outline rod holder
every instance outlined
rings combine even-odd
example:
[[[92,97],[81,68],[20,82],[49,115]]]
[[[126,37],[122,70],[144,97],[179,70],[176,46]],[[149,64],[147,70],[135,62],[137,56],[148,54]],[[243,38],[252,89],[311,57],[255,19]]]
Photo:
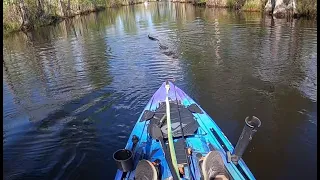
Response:
[[[257,130],[261,125],[261,122],[257,117],[253,116],[249,116],[245,118],[245,125],[240,136],[233,153],[232,155],[230,151],[227,152],[227,159],[228,163],[233,162],[236,166],[238,163],[238,162],[241,158],[249,143],[252,139],[253,136]]]
[[[127,149],[118,149],[113,155],[113,159],[114,159],[119,170],[124,171],[122,172],[127,172],[132,170],[133,168],[133,155],[132,151],[131,151]]]

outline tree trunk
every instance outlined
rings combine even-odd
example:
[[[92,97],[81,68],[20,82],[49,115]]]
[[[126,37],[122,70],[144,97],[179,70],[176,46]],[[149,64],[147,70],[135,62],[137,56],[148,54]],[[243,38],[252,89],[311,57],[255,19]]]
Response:
[[[280,16],[285,16],[286,10],[286,5],[285,5],[283,0],[276,0],[275,2],[275,6],[273,11],[273,15]]]
[[[37,13],[38,17],[41,17],[44,13],[44,11],[43,0],[38,0],[37,3]]]
[[[67,7],[66,12],[67,10],[67,16],[70,16],[71,14],[70,0],[68,0]]]
[[[64,0],[59,0],[59,4],[58,2],[59,6],[58,4],[59,10],[59,15],[62,16],[66,17],[67,15],[67,9],[66,11],[67,8],[64,2],[62,1]]]
[[[289,13],[291,10],[292,14],[297,14],[296,5],[296,0],[290,0],[290,1],[287,7],[283,0],[268,0],[265,6],[265,12],[269,14],[273,15],[277,17],[282,17],[286,16],[289,8]]]
[[[31,22],[30,21],[30,17],[28,11],[28,10],[25,5],[24,2],[24,0],[20,0],[19,2],[19,6],[22,19],[22,23],[21,28],[23,30],[27,30],[32,28]]]
[[[275,5],[275,0],[268,0],[265,6],[265,12],[272,15],[273,13],[273,12]]]
[[[288,4],[287,8],[291,16],[292,15],[297,15],[298,11],[297,13],[296,2],[296,0],[290,0]]]

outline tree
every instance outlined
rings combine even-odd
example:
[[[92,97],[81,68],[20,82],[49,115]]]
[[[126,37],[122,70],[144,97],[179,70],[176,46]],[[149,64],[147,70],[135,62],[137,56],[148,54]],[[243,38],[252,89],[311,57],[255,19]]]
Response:
[[[19,5],[22,21],[21,29],[23,30],[27,30],[33,28],[33,26],[31,22],[30,23],[31,18],[30,20],[30,15],[28,11],[28,9],[25,5],[24,0],[19,0]]]
[[[44,9],[43,0],[37,0],[37,16],[40,17],[44,15]]]
[[[297,14],[296,4],[296,0],[289,0],[289,2],[287,6],[284,2],[284,0],[268,0],[265,6],[265,11],[270,14],[272,15],[279,16],[285,16],[287,13],[292,14]]]

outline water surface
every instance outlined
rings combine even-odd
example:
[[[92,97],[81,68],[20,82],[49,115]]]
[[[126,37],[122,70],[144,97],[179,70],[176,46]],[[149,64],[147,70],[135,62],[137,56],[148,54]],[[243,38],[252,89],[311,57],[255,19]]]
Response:
[[[15,34],[4,39],[3,82],[3,151],[4,179],[112,179],[117,170],[111,156],[114,151],[125,146],[129,134],[145,105],[154,93],[166,79],[170,79],[200,104],[222,129],[234,146],[241,132],[246,115],[255,115],[261,119],[262,125],[243,157],[249,167],[257,179],[316,179],[317,139],[317,73],[317,25],[315,21],[307,20],[297,20],[291,21],[263,17],[258,13],[236,13],[231,11],[200,8],[196,8],[189,4],[151,3],[147,6],[141,5],[112,9],[64,21],[57,25],[40,28],[32,32]],[[146,38],[149,33],[159,39],[161,43],[170,49],[160,50],[157,43]],[[174,54],[167,56],[169,50]]]

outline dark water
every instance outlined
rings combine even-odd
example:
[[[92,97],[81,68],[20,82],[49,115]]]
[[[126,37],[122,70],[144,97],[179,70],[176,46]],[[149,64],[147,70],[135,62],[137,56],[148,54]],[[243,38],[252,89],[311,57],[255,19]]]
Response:
[[[317,60],[317,25],[315,21],[305,20],[286,21],[267,17],[261,18],[260,14],[242,14],[220,10],[197,8],[187,4],[153,3],[146,6],[142,5],[112,9],[66,21],[54,26],[44,27],[28,34],[16,34],[4,39],[3,84],[4,97],[3,124],[3,170],[5,179],[113,179],[116,169],[112,157],[113,151],[124,147],[131,130],[148,100],[165,79],[174,79],[176,84],[199,103],[217,122],[231,142],[235,145],[243,127],[245,116],[252,114],[258,116],[262,121],[262,125],[243,157],[257,179],[315,179],[317,174],[316,170],[317,120]],[[160,50],[156,42],[147,38],[148,33],[160,39],[161,43],[170,49]],[[173,51],[173,55],[167,57],[165,51]]]

